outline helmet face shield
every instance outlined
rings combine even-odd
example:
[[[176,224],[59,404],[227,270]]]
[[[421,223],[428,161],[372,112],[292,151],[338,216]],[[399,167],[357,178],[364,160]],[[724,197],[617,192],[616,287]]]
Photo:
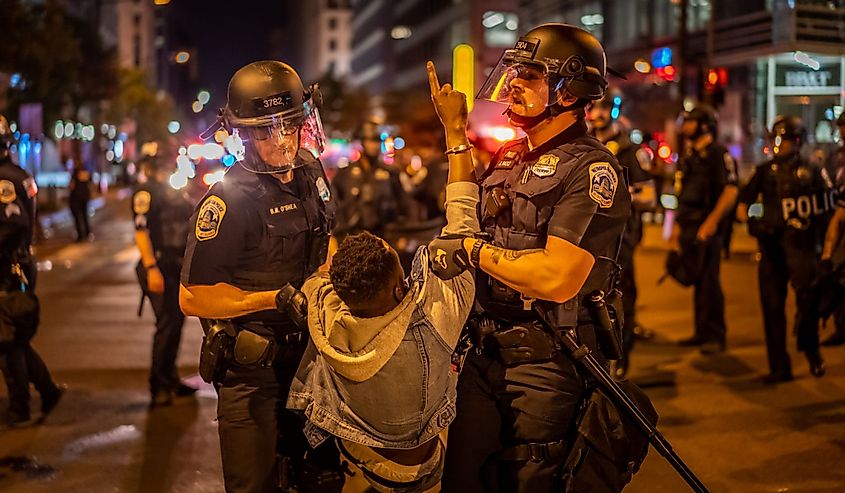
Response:
[[[502,104],[508,104],[512,103],[513,82],[518,79],[524,83],[536,83],[541,82],[547,86],[547,74],[544,66],[521,59],[515,55],[515,50],[507,50],[486,80],[477,94],[476,99],[485,100]]]
[[[311,99],[305,101],[299,111],[294,112],[290,110],[275,114],[249,119],[251,123],[260,123],[260,125],[242,125],[237,129],[248,151],[241,164],[250,171],[258,173],[284,173],[304,164],[298,156],[300,150],[308,151],[314,158],[318,158],[325,148],[325,138],[318,110]]]

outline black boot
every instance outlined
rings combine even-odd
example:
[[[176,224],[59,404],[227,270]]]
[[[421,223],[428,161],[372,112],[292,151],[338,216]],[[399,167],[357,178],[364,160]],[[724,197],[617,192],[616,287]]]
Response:
[[[807,351],[806,356],[808,361],[811,374],[816,377],[820,377],[824,375],[826,371],[825,365],[820,353],[817,349],[816,351]]]

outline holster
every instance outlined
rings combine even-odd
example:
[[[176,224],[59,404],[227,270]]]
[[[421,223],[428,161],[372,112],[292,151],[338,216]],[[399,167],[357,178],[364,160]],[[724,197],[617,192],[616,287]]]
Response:
[[[549,334],[535,322],[518,325],[493,333],[493,337],[498,344],[498,352],[501,360],[506,366],[547,361],[552,359],[557,353],[557,347]]]
[[[247,330],[242,330],[238,332],[234,345],[234,359],[239,365],[246,366],[253,366],[268,367],[272,365],[273,359],[276,349],[276,345],[272,339]]]
[[[599,291],[593,292],[588,301],[593,321],[598,345],[604,357],[608,360],[620,360],[623,356],[621,337],[621,328],[624,321],[621,292],[614,288],[609,294]]]
[[[202,344],[199,365],[199,374],[206,383],[222,383],[229,365],[233,358],[236,338],[238,332],[236,328],[230,321],[200,319],[205,333]]]

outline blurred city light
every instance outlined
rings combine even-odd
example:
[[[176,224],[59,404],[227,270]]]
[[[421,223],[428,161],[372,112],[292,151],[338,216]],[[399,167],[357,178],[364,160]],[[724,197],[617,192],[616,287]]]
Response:
[[[65,127],[63,121],[59,120],[58,120],[55,125],[54,132],[56,139],[60,139],[64,137],[65,133]]]
[[[643,59],[639,59],[634,62],[634,69],[638,72],[646,74],[650,72],[652,67],[650,63]]]
[[[600,14],[589,14],[581,16],[581,23],[585,26],[589,27],[590,26],[600,25],[604,23],[604,17]]]
[[[172,175],[169,179],[169,183],[172,188],[176,189],[180,189],[186,186],[188,182],[187,176],[177,172]]]
[[[394,141],[394,148],[398,150],[400,150],[404,148],[406,144],[405,140],[404,139],[400,137],[396,137]]]
[[[661,47],[653,51],[652,56],[652,66],[657,69],[666,67],[672,64],[672,60],[673,56],[671,48],[667,47]]]
[[[667,194],[662,194],[660,197],[660,202],[664,209],[673,210],[677,209],[678,205],[678,200],[675,195]]]
[[[179,51],[175,56],[175,62],[179,64],[183,64],[188,62],[190,59],[190,53],[189,53],[185,51]]]
[[[642,132],[638,129],[633,129],[630,133],[630,137],[631,141],[635,144],[641,144],[643,141],[643,136]]]
[[[226,154],[222,159],[223,164],[228,167],[231,167],[236,161],[236,157],[230,154]]]
[[[168,123],[167,127],[168,131],[172,134],[178,133],[181,127],[181,126],[180,122],[173,120]]]
[[[814,70],[819,70],[820,66],[819,62],[813,59],[807,54],[801,51],[796,51],[793,56],[793,59],[797,62],[806,66]]]
[[[170,2],[170,0],[154,0],[154,4],[157,5],[168,5]]]
[[[198,101],[203,105],[207,105],[210,100],[210,94],[207,90],[202,90],[198,93],[197,97],[197,101]]]
[[[225,173],[225,170],[218,170],[218,171],[207,173],[203,176],[203,181],[206,185],[210,186],[216,183],[223,181]]]
[[[515,139],[516,135],[516,132],[513,128],[504,126],[496,126],[494,127],[490,127],[484,133],[491,137],[500,142],[506,142]]]
[[[198,101],[194,101],[192,105],[192,109],[194,113],[198,113],[202,111],[204,107],[202,103]]]
[[[663,143],[659,146],[658,151],[658,156],[664,160],[666,160],[671,156],[672,152],[672,151],[668,144]]]
[[[400,25],[392,28],[391,31],[391,38],[397,40],[406,39],[411,37],[412,33],[411,29],[406,26]]]
[[[475,84],[474,80],[475,68],[475,57],[473,47],[467,44],[458,44],[453,50],[453,73],[452,80],[454,90],[458,91],[466,95],[467,109],[470,113],[474,106]]]
[[[482,25],[486,28],[490,29],[500,24],[506,20],[503,14],[498,12],[487,11],[483,16]]]
[[[64,133],[65,137],[70,138],[73,136],[74,131],[74,127],[73,123],[69,122],[66,122],[64,128]]]

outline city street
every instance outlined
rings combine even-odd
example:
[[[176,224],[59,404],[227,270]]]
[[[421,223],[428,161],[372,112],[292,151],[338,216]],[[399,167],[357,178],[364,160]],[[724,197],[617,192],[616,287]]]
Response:
[[[53,414],[41,426],[0,430],[0,491],[10,493],[73,492],[184,492],[223,491],[215,418],[216,398],[213,389],[205,385],[196,398],[178,402],[172,407],[148,411],[147,373],[153,327],[151,308],[137,318],[139,290],[133,275],[137,257],[126,196],[109,201],[93,220],[94,243],[71,243],[72,234],[67,224],[57,227],[52,238],[40,248],[41,271],[38,290],[42,305],[42,323],[34,343],[58,381],[66,383],[70,389]],[[713,493],[795,492],[842,492],[845,482],[845,347],[825,350],[828,374],[820,380],[810,376],[803,356],[795,353],[793,337],[789,344],[796,381],[771,388],[756,381],[765,371],[765,352],[751,239],[737,230],[734,256],[723,264],[722,277],[727,299],[728,353],[703,357],[694,349],[676,347],[672,342],[691,334],[691,293],[669,280],[657,287],[665,252],[660,245],[658,227],[651,227],[638,258],[640,322],[657,333],[656,340],[636,346],[630,376],[645,387],[660,414],[659,428]],[[642,470],[626,491],[636,493],[689,491],[667,463],[652,449]],[[194,319],[185,328],[179,362],[183,375],[200,384],[195,374],[201,330]],[[7,404],[5,388],[0,403],[4,414]]]

